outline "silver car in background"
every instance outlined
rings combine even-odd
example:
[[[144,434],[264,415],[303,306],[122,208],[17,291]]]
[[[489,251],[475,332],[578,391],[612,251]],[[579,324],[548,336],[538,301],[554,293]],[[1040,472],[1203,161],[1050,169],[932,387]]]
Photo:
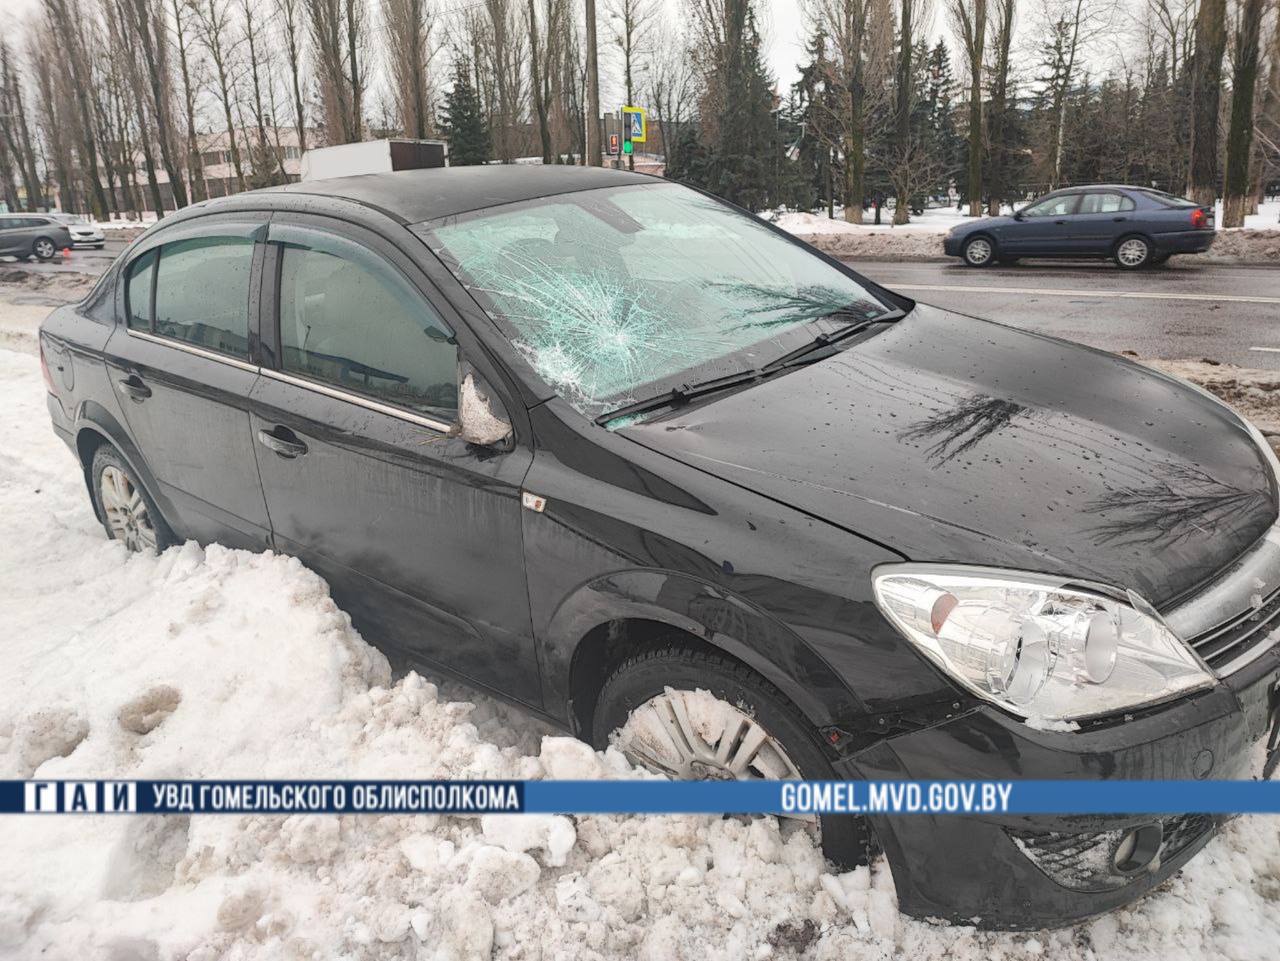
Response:
[[[48,216],[67,227],[70,233],[73,246],[90,246],[96,249],[103,249],[105,245],[105,234],[102,228],[95,222],[81,215],[64,213],[52,213]]]
[[[48,214],[0,214],[0,256],[12,256],[24,259],[33,257],[42,260],[50,260],[61,250],[70,248],[72,244],[72,235],[66,224],[60,223]]]

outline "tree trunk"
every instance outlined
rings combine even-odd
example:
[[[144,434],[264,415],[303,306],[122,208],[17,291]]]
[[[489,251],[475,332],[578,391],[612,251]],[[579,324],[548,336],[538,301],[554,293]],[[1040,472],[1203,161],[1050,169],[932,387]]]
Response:
[[[1250,205],[1250,164],[1253,146],[1254,100],[1259,64],[1259,45],[1263,6],[1262,0],[1243,0],[1236,35],[1230,123],[1228,134],[1222,222],[1223,227],[1242,227]]]
[[[548,106],[543,83],[543,76],[540,66],[540,55],[535,0],[528,0],[528,8],[531,61],[531,83],[534,102],[539,125],[540,140],[543,164],[552,163],[552,144],[548,116]]]
[[[1226,47],[1226,0],[1202,0],[1195,24],[1195,42],[1191,72],[1191,122],[1188,197],[1198,204],[1212,206],[1216,200],[1221,69]]]
[[[598,61],[596,13],[596,0],[585,0],[586,15],[587,69],[587,119],[586,142],[587,164],[593,166],[602,166],[601,148]]]
[[[895,118],[895,141],[900,163],[907,163],[911,133],[912,55],[913,45],[912,0],[902,0],[900,22],[900,49],[897,68]],[[897,193],[892,223],[897,226],[909,223],[910,199],[900,189]]]

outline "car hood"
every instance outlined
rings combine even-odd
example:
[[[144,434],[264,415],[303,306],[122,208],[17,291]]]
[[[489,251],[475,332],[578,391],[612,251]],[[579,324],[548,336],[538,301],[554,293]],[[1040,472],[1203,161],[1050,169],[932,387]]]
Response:
[[[620,431],[638,443],[880,543],[911,559],[987,565],[1044,572],[1134,589],[1160,608],[1181,597],[1215,574],[1264,534],[1277,518],[1275,481],[1264,455],[1238,418],[1215,400],[1172,378],[1117,356],[919,304],[905,320],[829,358],[744,390]]]

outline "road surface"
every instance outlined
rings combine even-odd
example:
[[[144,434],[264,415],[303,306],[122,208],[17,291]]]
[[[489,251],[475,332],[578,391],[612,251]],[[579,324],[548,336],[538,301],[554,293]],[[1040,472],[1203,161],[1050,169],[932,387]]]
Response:
[[[1108,263],[1029,262],[1014,267],[976,270],[958,263],[850,262],[851,267],[873,280],[922,302],[1115,351],[1133,350],[1143,356],[1170,359],[1204,359],[1267,370],[1280,370],[1280,267],[1212,266],[1189,257],[1173,259],[1167,266],[1140,272],[1124,272]]]
[[[1280,267],[1219,266],[1185,257],[1172,259],[1166,266],[1140,272],[1123,272],[1109,263],[1026,261],[1014,267],[973,270],[957,262],[931,263],[852,261],[851,267],[873,280],[923,302],[1115,351],[1133,350],[1144,357],[1206,360],[1280,372]],[[77,249],[65,263],[60,256],[50,263],[18,265],[42,273],[101,273],[127,243],[110,238],[104,251]],[[56,291],[7,297],[12,302],[57,303]]]

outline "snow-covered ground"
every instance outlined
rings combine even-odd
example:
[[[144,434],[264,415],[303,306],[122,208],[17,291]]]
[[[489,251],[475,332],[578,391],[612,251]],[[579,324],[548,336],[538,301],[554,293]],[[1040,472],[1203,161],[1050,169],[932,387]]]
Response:
[[[897,915],[891,878],[881,866],[834,876],[802,832],[783,841],[772,818],[745,822],[704,817],[200,817],[0,817],[0,957],[60,959],[465,959],[841,959],[1131,961],[1215,958],[1272,961],[1280,943],[1280,820],[1238,819],[1178,877],[1134,907],[1066,931],[1028,935],[988,934],[909,921]],[[0,349],[0,625],[0,777],[631,777],[624,760],[547,733],[519,712],[414,674],[393,682],[385,659],[362,641],[318,577],[290,558],[186,545],[157,558],[131,556],[104,538],[92,515],[76,463],[49,428],[36,358]]]
[[[837,210],[835,219],[828,218],[825,212],[815,213],[792,212],[777,214],[772,217],[780,227],[798,236],[809,236],[821,234],[854,234],[869,231],[913,231],[943,234],[958,224],[969,222],[972,218],[951,206],[926,209],[922,215],[912,217],[908,225],[892,226],[892,210],[882,210],[882,224],[871,224],[872,213],[869,209],[864,214],[865,223],[860,225],[852,224],[842,219],[842,211]],[[1266,229],[1280,229],[1280,199],[1260,205],[1259,213],[1246,217],[1244,230]],[[1216,210],[1216,224],[1221,229],[1222,205],[1219,201]]]

